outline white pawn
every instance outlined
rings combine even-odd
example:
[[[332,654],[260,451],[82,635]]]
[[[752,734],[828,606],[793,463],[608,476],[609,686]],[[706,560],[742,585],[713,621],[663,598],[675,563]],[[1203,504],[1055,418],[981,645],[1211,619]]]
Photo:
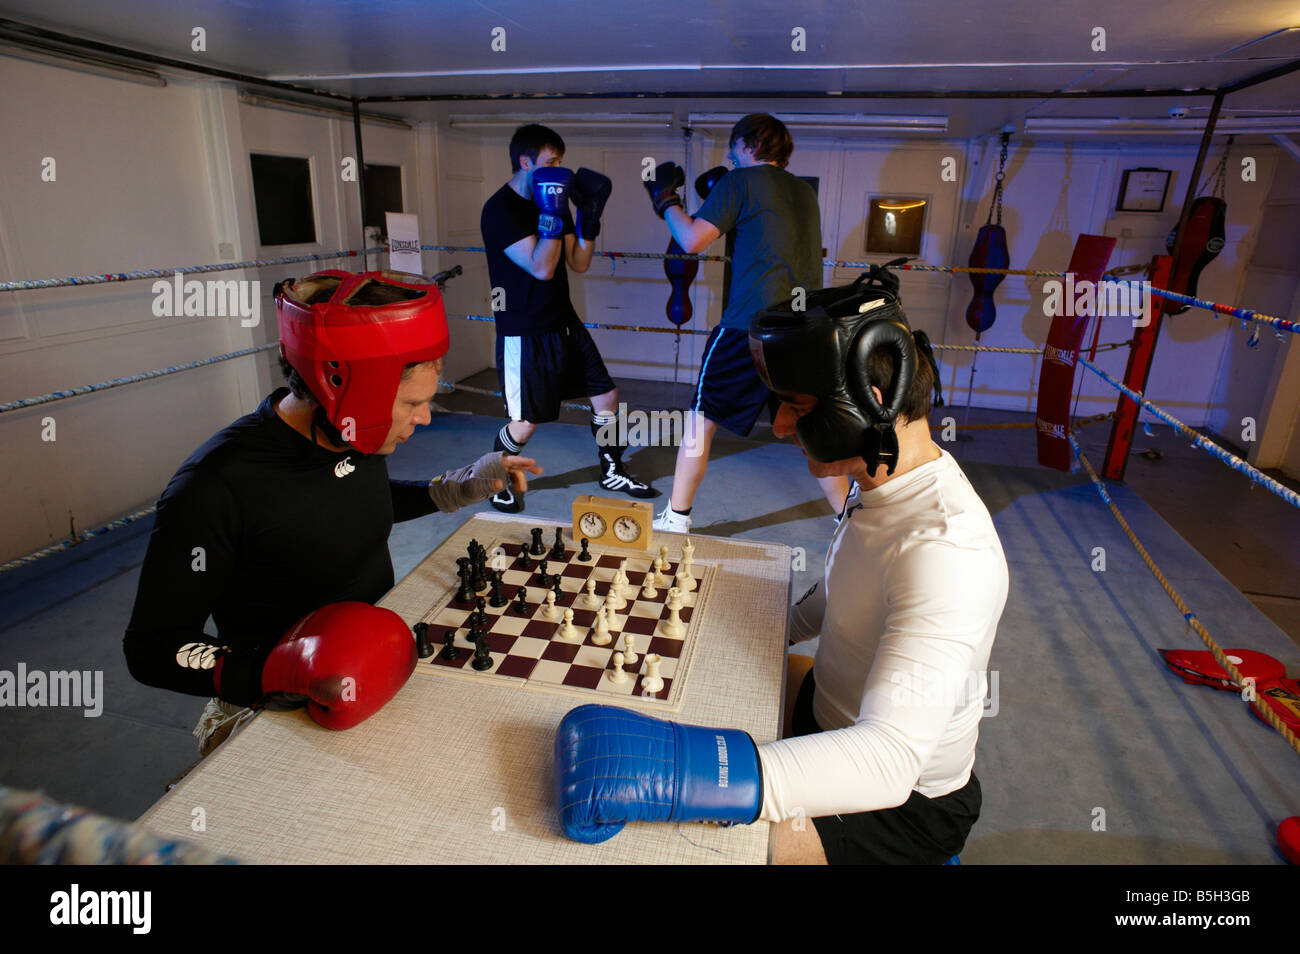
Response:
[[[555,602],[555,595],[553,591],[548,591],[546,595],[546,605],[543,612],[547,619],[555,619],[559,618],[559,610]]]
[[[611,637],[607,621],[603,612],[598,611],[596,617],[591,639],[592,644],[599,646],[607,645],[611,641]]]
[[[675,587],[684,593],[693,590],[695,585],[694,580],[686,566],[682,564],[675,575]]]
[[[622,596],[618,582],[615,580],[611,584],[605,599],[605,604],[606,608],[612,607],[616,610],[620,610],[626,607],[627,603],[626,599]]]
[[[647,654],[644,659],[646,670],[641,683],[643,693],[656,694],[664,688],[664,681],[660,674],[661,658],[658,654]]]
[[[644,585],[641,591],[641,596],[646,599],[653,599],[657,597],[658,592],[654,585],[654,572],[648,572],[645,577]]]
[[[596,607],[602,601],[596,594],[596,582],[593,577],[586,582],[586,599],[589,607]]]
[[[577,629],[573,624],[574,613],[571,608],[564,609],[564,621],[558,632],[558,638],[567,641],[577,641],[581,639],[581,635]]]
[[[624,653],[626,664],[634,666],[638,663],[639,658],[635,652],[636,638],[634,634],[625,632],[623,637],[625,646]]]
[[[623,667],[625,661],[623,653],[615,652],[612,658],[613,667],[609,674],[611,680],[617,684],[626,682],[628,677]]]

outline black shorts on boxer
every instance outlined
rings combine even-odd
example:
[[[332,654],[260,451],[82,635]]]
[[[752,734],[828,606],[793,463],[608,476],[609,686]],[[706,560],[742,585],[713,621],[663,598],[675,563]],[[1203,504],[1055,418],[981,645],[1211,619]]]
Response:
[[[764,407],[768,406],[770,392],[759,377],[750,351],[747,330],[718,326],[713,329],[706,341],[698,383],[691,409],[740,436],[747,436]]]
[[[607,393],[616,388],[586,327],[576,323],[558,331],[515,337],[496,335],[496,361],[500,385],[509,418],[537,424],[556,421],[563,401]]]
[[[979,780],[972,771],[969,782],[961,788],[944,796],[929,798],[913,790],[905,803],[894,808],[858,813],[812,818],[829,864],[897,864],[942,865],[962,850],[971,829],[979,816],[982,799]],[[796,736],[822,732],[813,715],[814,677],[811,670],[800,687],[793,714],[793,731]]]

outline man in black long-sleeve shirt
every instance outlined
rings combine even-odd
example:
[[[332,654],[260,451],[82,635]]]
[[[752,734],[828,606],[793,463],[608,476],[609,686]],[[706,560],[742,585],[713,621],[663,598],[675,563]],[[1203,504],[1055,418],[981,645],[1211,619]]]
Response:
[[[292,387],[275,390],[256,410],[214,435],[181,466],[161,497],[124,648],[131,674],[145,684],[214,698],[196,732],[204,754],[275,692],[261,683],[268,655],[297,621],[326,604],[349,601],[375,603],[394,585],[394,574],[386,542],[393,523],[483,500],[509,480],[522,491],[526,472],[540,472],[532,460],[493,454],[424,485],[389,480],[385,457],[430,419],[429,404],[436,391],[447,339],[440,300],[401,319],[422,324],[412,345],[409,328],[366,346],[351,338],[358,351],[384,351],[385,364],[321,360],[342,357],[303,345],[302,336],[328,324],[341,342],[339,314],[352,318],[363,295],[377,296],[381,305],[359,322],[369,336],[384,324],[383,307],[404,289],[428,295],[432,286],[396,285],[391,274],[359,289],[340,273],[322,273],[300,282],[296,298],[306,304],[304,324],[290,325],[281,310],[282,363]],[[329,394],[342,373],[344,384],[371,388],[368,399]],[[202,631],[210,614],[220,635],[214,640]],[[391,402],[391,421],[376,409]],[[314,390],[326,392],[328,407],[316,399]],[[317,363],[333,374],[317,376]]]

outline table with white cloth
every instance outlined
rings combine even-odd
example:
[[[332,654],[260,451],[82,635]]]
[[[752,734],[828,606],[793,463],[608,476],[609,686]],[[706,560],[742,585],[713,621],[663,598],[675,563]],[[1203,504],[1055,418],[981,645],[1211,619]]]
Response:
[[[634,696],[615,700],[417,672],[381,711],[349,731],[332,731],[316,725],[303,709],[262,713],[217,749],[140,818],[141,823],[159,834],[181,837],[255,863],[765,863],[769,858],[771,826],[767,823],[726,827],[691,823],[631,823],[604,844],[585,845],[565,837],[556,814],[553,760],[554,733],[565,712],[587,702],[614,703],[681,723],[746,730],[759,745],[779,736],[790,601],[792,551],[788,546],[692,535],[695,562],[715,566],[709,597],[694,632],[694,650],[678,710],[664,713]],[[412,624],[457,586],[456,563],[471,539],[527,541],[531,527],[542,527],[549,542],[557,522],[488,513],[468,520],[378,602]],[[683,536],[657,532],[653,543],[679,553]]]

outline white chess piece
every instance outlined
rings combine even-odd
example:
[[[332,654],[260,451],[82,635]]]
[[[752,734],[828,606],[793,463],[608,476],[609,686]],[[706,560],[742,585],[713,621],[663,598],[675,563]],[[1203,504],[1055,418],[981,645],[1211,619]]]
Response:
[[[601,598],[596,595],[596,582],[594,578],[589,578],[586,584],[586,594],[587,605],[594,608],[600,604]]]
[[[627,664],[634,666],[638,663],[639,658],[635,651],[636,641],[635,634],[625,632],[623,635],[624,645],[624,656]]]
[[[684,593],[693,590],[694,586],[694,581],[687,568],[684,564],[680,565],[675,576],[675,588],[680,590]]]
[[[564,609],[564,621],[558,632],[558,638],[567,641],[579,641],[581,638],[581,634],[573,624],[574,612],[571,608]]]
[[[644,659],[646,670],[642,677],[641,686],[644,693],[654,694],[660,692],[664,686],[664,681],[660,674],[661,664],[661,657],[657,654],[647,654]]]
[[[609,674],[611,680],[615,683],[623,683],[627,681],[628,677],[623,667],[625,661],[624,654],[620,652],[614,652],[612,659],[613,667]]]
[[[668,599],[666,605],[670,612],[668,619],[661,623],[661,630],[666,636],[679,637],[683,634],[684,628],[679,613],[682,603],[680,590],[675,587],[669,590]]]
[[[559,611],[555,601],[555,595],[553,591],[547,591],[545,599],[546,605],[543,612],[547,619],[555,619],[559,618]]]
[[[612,607],[616,610],[620,610],[626,607],[627,601],[620,592],[620,587],[616,579],[611,584],[605,599],[605,604],[606,608]]]
[[[642,590],[640,592],[642,597],[646,599],[653,599],[657,597],[658,592],[654,585],[654,572],[647,572]]]
[[[607,621],[603,612],[597,611],[591,639],[592,644],[599,646],[607,645],[611,641],[611,637]]]
[[[683,562],[689,565],[693,565],[693,555],[695,547],[688,536],[683,540],[682,549]]]

